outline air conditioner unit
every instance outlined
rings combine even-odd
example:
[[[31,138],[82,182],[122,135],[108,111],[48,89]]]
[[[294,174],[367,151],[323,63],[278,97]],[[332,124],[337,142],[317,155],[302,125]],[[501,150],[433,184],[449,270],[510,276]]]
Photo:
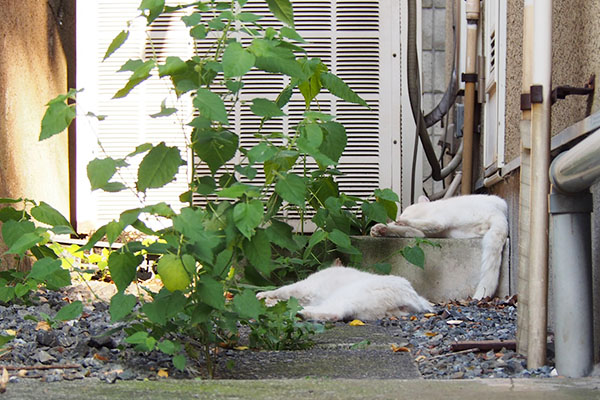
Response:
[[[78,0],[77,65],[77,86],[85,89],[78,97],[79,113],[91,111],[98,115],[108,115],[104,121],[87,118],[77,118],[77,218],[80,231],[92,230],[116,218],[123,210],[163,201],[177,208],[183,206],[179,201],[179,195],[186,191],[193,170],[196,174],[208,171],[192,158],[187,147],[190,130],[186,125],[193,117],[190,99],[186,97],[179,99],[168,90],[168,83],[154,76],[137,87],[126,98],[113,100],[112,95],[126,84],[129,74],[115,73],[129,58],[158,57],[159,61],[170,55],[176,55],[184,59],[208,46],[206,42],[193,42],[180,18],[186,11],[177,11],[161,16],[147,28],[145,19],[137,17],[139,0]],[[310,57],[319,57],[370,105],[370,109],[345,102],[324,93],[317,98],[322,111],[333,114],[347,129],[348,144],[338,167],[345,174],[338,180],[341,192],[366,198],[379,188],[391,188],[402,197],[400,207],[406,207],[410,200],[410,185],[415,129],[407,94],[406,72],[406,2],[394,0],[293,0],[295,30],[308,42],[304,45]],[[131,191],[112,193],[90,190],[85,168],[89,160],[106,156],[123,157],[141,143],[161,141],[178,146],[188,165],[180,169],[176,181],[160,189],[150,189],[142,200]],[[258,97],[274,98],[286,83],[281,76],[249,73],[245,83],[242,100]],[[231,125],[240,138],[241,146],[253,145],[258,121],[243,101],[235,106]],[[293,96],[285,110],[287,117],[268,122],[267,129],[275,131],[289,131],[302,115],[304,102],[298,94]],[[131,19],[130,36],[126,43],[106,61],[102,61],[109,44]],[[244,8],[257,14],[270,15],[265,0],[249,0]],[[170,107],[178,108],[179,112],[169,117],[153,118],[149,116],[158,112],[163,101]],[[133,165],[122,173],[123,182],[133,182],[137,167]],[[416,192],[421,190],[421,161],[419,155],[416,174]],[[260,24],[267,26],[280,24],[273,18],[265,18]],[[288,215],[292,223],[296,216]]]

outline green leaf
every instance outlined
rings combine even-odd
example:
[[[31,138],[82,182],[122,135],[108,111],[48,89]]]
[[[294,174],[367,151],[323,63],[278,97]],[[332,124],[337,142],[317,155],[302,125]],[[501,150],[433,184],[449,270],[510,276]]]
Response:
[[[2,347],[9,342],[15,338],[15,336],[9,335],[0,335],[0,347]]]
[[[30,221],[23,220],[19,221],[10,219],[12,220],[5,221],[2,226],[2,237],[4,242],[8,247],[12,247],[23,235],[34,232],[36,228],[34,223]]]
[[[293,228],[288,224],[284,222],[279,221],[275,219],[271,219],[271,224],[266,230],[267,235],[270,241],[280,247],[287,250],[294,251],[298,250],[298,244],[294,241],[293,236]]]
[[[251,110],[255,115],[263,117],[267,119],[280,116],[284,116],[286,115],[274,102],[267,99],[261,98],[254,98],[253,103],[250,107]]]
[[[110,303],[109,312],[111,316],[111,322],[115,322],[119,321],[129,314],[138,301],[134,295],[126,295],[122,292],[118,292],[111,298]]]
[[[165,63],[158,66],[159,77],[169,76],[184,73],[187,71],[187,65],[181,58],[174,56],[168,56],[165,61]]]
[[[376,202],[380,204],[385,208],[387,215],[391,220],[395,220],[398,212],[398,205],[396,204],[399,200],[398,195],[390,189],[385,189],[381,190],[377,188],[374,193],[376,198]]]
[[[83,310],[83,305],[81,301],[76,301],[64,306],[57,312],[53,319],[56,321],[65,321],[72,320],[78,318],[81,314]]]
[[[91,190],[104,189],[108,186],[109,182],[117,171],[117,167],[123,165],[115,159],[109,158],[99,159],[97,158],[89,162],[87,166],[87,173],[91,186]],[[112,182],[113,186],[120,183]],[[121,182],[122,188],[126,187]]]
[[[110,244],[114,243],[125,228],[125,224],[120,221],[110,221],[106,226],[106,233],[107,239]]]
[[[367,217],[367,221],[373,221],[381,223],[386,223],[388,219],[388,215],[386,209],[382,204],[378,203],[372,203],[364,202],[361,206],[362,211],[364,216]]]
[[[32,232],[30,233],[26,233],[19,237],[5,253],[6,254],[15,254],[22,255],[29,249],[44,240],[44,237],[36,232]]]
[[[409,262],[417,266],[422,269],[424,269],[425,257],[424,251],[417,245],[415,246],[407,246],[402,249],[401,253],[404,258]]]
[[[245,240],[243,244],[244,254],[250,263],[260,271],[266,275],[270,274],[272,270],[271,259],[271,251],[270,242],[268,236],[263,229],[258,229],[253,237],[249,241]]]
[[[150,71],[154,68],[155,64],[155,60],[148,60],[136,68],[133,72],[125,86],[116,93],[112,98],[121,98],[127,96],[131,90],[144,81],[150,77]]]
[[[334,181],[333,177],[326,176],[316,179],[312,180],[310,186],[310,193],[309,204],[316,210],[324,206],[326,200],[330,197],[337,197],[339,194],[339,190],[337,182]]]
[[[280,29],[280,33],[282,37],[285,37],[289,39],[294,40],[301,43],[306,43],[306,41],[293,29],[289,27],[285,26],[284,26]]]
[[[59,211],[55,209],[45,202],[41,201],[39,205],[31,209],[31,214],[34,218],[40,222],[50,225],[53,227],[65,227],[69,233],[76,234],[69,222]]]
[[[57,289],[71,284],[70,275],[68,270],[62,268],[60,260],[54,260],[50,258],[44,258],[35,262],[27,278],[30,279],[34,279],[39,282],[45,282],[50,289]]]
[[[252,290],[246,289],[241,293],[236,295],[233,300],[234,309],[240,316],[257,320],[259,319],[259,315],[263,312],[263,307]]]
[[[136,272],[138,265],[140,265],[143,260],[143,255],[135,255],[131,253],[126,253],[112,252],[108,259],[108,264],[111,277],[117,287],[119,292],[123,292],[136,278]]]
[[[124,339],[126,340],[124,342],[136,345],[136,349],[140,351],[145,351],[145,352],[154,350],[157,341],[154,337],[150,336],[147,332],[143,331],[139,331]]]
[[[198,296],[202,302],[216,309],[223,310],[225,306],[225,302],[224,291],[223,285],[219,282],[206,275],[202,275],[200,278],[200,283],[197,292]]]
[[[181,291],[170,292],[164,287],[155,297],[153,302],[144,304],[141,309],[151,321],[162,326],[171,318],[183,311],[188,301],[188,299],[183,295]]]
[[[400,201],[398,196],[393,190],[389,189],[376,189],[374,192],[374,197],[394,202],[398,202]]]
[[[324,133],[323,141],[319,149],[320,152],[336,163],[338,162],[347,144],[347,135],[344,126],[336,122],[330,121],[320,124],[320,125],[325,134]]]
[[[139,165],[138,174],[138,179],[136,185],[138,191],[144,192],[149,188],[160,188],[173,180],[178,171],[180,166],[185,165],[185,161],[182,160],[178,147],[169,147],[163,141],[149,151]]]
[[[142,1],[138,9],[142,11],[142,15],[147,18],[147,24],[150,25],[163,11],[165,4],[165,0],[142,0]]]
[[[223,278],[229,271],[231,264],[233,253],[232,249],[226,249],[217,255],[214,267],[213,268],[213,272],[214,276]]]
[[[174,229],[181,233],[192,241],[195,246],[195,251],[197,256],[208,262],[212,262],[213,256],[212,250],[221,242],[215,232],[204,230],[203,226],[206,220],[204,213],[201,209],[195,209],[188,207],[181,210],[181,214],[173,218],[173,225]]]
[[[181,346],[179,343],[173,342],[169,340],[164,340],[160,342],[159,342],[157,348],[162,352],[166,354],[172,355],[180,350]]]
[[[377,263],[373,265],[373,267],[378,274],[386,275],[390,274],[391,270],[391,264],[389,263]]]
[[[41,131],[39,137],[39,142],[64,131],[71,123],[76,116],[75,105],[68,105],[64,102],[54,102],[50,101],[46,110],[41,123]]]
[[[228,45],[222,57],[223,71],[226,78],[231,77],[237,77],[245,75],[254,65],[255,59],[254,55],[243,48],[240,43],[234,41]]]
[[[193,100],[193,105],[200,111],[200,115],[212,121],[220,122],[224,124],[228,124],[227,112],[223,100],[216,94],[204,88],[199,88]]]
[[[184,371],[186,366],[187,361],[186,358],[183,354],[180,354],[173,357],[172,360],[174,367],[181,371]]]
[[[192,135],[192,147],[197,156],[207,164],[213,174],[228,161],[234,157],[238,148],[238,136],[234,133],[227,130],[216,130],[209,128],[205,129],[195,129]]]
[[[327,68],[325,64],[322,63],[320,59],[316,58],[312,58],[304,63],[304,67],[309,70],[311,74],[309,78],[305,81],[299,84],[298,87],[305,100],[305,104],[307,109],[308,109],[313,99],[320,93],[322,86],[320,76],[322,72],[327,72]]]
[[[293,10],[292,6],[289,0],[266,0],[270,10],[277,19],[286,24],[294,28],[294,23]]]
[[[352,247],[351,243],[350,238],[348,235],[341,231],[337,229],[333,229],[328,235],[328,239],[330,240],[339,247],[343,248],[347,248]]]
[[[278,181],[275,186],[275,190],[285,201],[303,207],[305,204],[307,193],[307,189],[305,181],[300,176],[290,173],[281,173]]]
[[[199,24],[190,29],[190,35],[194,38],[200,40],[202,40],[206,38],[208,31],[205,25],[203,24]]]
[[[0,208],[0,220],[1,222],[5,222],[9,220],[19,221],[20,220],[24,217],[24,213],[20,210],[16,210],[15,208],[7,206]]]
[[[263,203],[259,200],[252,200],[246,203],[243,202],[235,205],[233,212],[233,217],[237,228],[246,238],[250,239],[255,233],[255,228],[257,228],[262,220],[264,214]]]
[[[119,48],[121,47],[128,38],[129,36],[129,31],[123,30],[113,39],[106,52],[104,56],[102,61],[106,60],[109,57]]]
[[[341,79],[335,75],[327,72],[323,72],[320,76],[321,83],[326,89],[334,95],[346,101],[364,106],[369,107],[367,103],[359,96]]]

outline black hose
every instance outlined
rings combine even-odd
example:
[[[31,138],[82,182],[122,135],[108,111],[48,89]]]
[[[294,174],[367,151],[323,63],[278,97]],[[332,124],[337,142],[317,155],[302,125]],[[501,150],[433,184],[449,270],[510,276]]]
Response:
[[[421,92],[419,74],[420,76],[418,61],[416,41],[416,0],[408,0],[408,30],[407,34],[408,38],[407,49],[407,73],[408,89],[411,106],[411,110],[416,123],[419,138],[423,146],[426,158],[432,169],[432,178],[437,181],[442,180],[453,172],[456,167],[452,168],[441,168],[434,149],[427,131],[427,125],[421,109]],[[431,114],[430,121],[435,121],[438,115],[441,114],[439,118],[444,115],[443,110],[447,113],[456,98],[456,74],[454,70],[450,84],[442,100],[444,104],[441,102]],[[414,192],[411,197],[414,199]],[[453,167],[457,163],[452,163]]]

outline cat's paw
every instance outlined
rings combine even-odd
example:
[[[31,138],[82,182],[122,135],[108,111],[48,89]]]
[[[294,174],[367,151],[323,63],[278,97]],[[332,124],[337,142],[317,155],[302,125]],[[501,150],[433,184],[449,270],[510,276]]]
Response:
[[[339,315],[329,312],[324,312],[314,308],[310,307],[306,307],[301,310],[297,313],[305,320],[324,321],[329,321],[333,322],[343,319]]]
[[[370,231],[370,235],[373,237],[380,237],[387,236],[388,234],[388,227],[386,224],[378,223],[372,227]]]
[[[265,300],[265,304],[268,308],[269,307],[273,306],[278,303],[279,299],[271,292],[273,291],[266,291],[264,292],[260,292],[256,294],[256,298],[259,300]]]

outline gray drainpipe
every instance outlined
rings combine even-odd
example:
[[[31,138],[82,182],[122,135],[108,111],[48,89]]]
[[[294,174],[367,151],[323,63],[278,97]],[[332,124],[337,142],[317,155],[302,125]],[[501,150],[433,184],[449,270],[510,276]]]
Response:
[[[552,185],[550,197],[550,207],[551,225],[553,230],[551,247],[555,312],[555,361],[557,372],[561,375],[571,377],[587,376],[592,370],[594,353],[593,338],[591,236],[591,226],[592,198],[589,188],[600,176],[600,131],[599,129],[571,149],[559,155],[550,165],[550,178]]]

